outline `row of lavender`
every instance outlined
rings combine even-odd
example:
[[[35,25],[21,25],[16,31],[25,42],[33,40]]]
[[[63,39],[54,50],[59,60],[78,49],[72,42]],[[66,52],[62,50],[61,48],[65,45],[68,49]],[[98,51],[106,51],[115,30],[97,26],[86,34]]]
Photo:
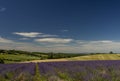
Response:
[[[19,81],[23,80],[23,81],[27,79],[28,80],[29,78],[29,81],[32,81],[31,75],[32,77],[35,73],[35,63],[25,63],[19,64],[21,63],[16,63],[14,64],[0,64],[0,81]]]
[[[120,81],[120,62],[119,60],[116,60],[112,61],[78,61],[62,62],[53,62],[43,63],[39,63],[39,67],[41,75],[48,78],[49,81],[60,81],[58,80],[67,81]]]
[[[60,62],[55,62],[37,63],[38,64],[32,63],[12,64],[0,64],[0,81],[120,81],[120,61],[116,60],[117,61],[78,61]]]

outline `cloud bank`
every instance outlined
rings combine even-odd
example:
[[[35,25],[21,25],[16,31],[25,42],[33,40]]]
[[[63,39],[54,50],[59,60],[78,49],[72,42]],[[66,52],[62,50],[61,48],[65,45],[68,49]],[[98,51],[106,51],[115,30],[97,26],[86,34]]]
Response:
[[[85,40],[78,40],[70,38],[65,38],[53,37],[51,37],[55,35],[41,33],[37,32],[14,32],[13,34],[19,35],[23,37],[24,38],[17,39],[19,40],[11,40],[6,38],[0,37],[0,49],[14,49],[21,50],[32,51],[49,52],[66,52],[71,53],[69,52],[74,53],[94,53],[98,52],[101,53],[106,52],[108,53],[110,51],[116,52],[120,52],[119,48],[120,46],[120,41],[106,40],[93,40],[89,41]],[[55,36],[57,36],[56,34]],[[40,37],[41,36],[43,37]]]
[[[58,38],[45,38],[37,39],[33,40],[37,43],[25,42],[15,42],[15,41],[0,37],[0,49],[14,49],[21,50],[34,51],[49,52],[66,52],[71,53],[69,52],[74,53],[84,53],[82,52],[87,53],[85,52],[90,53],[98,52],[101,53],[106,52],[108,53],[110,51],[116,52],[120,52],[119,48],[120,46],[120,42],[113,41],[109,40],[105,40],[93,41],[78,40]],[[46,43],[48,44],[45,44]]]
[[[0,43],[13,43],[13,41],[11,40],[0,37]]]

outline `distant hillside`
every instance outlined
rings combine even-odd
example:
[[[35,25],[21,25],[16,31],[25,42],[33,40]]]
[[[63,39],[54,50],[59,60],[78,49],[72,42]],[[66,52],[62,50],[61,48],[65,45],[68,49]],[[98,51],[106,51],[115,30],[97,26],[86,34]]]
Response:
[[[32,52],[17,50],[5,50],[1,49],[0,52],[0,59],[2,62],[3,64],[3,61],[6,63],[21,62],[23,61],[38,60],[53,59],[68,58],[80,56],[87,55],[85,54],[78,54],[68,53],[70,54],[66,53],[51,53],[53,52],[48,53],[36,52]]]
[[[65,53],[51,53],[53,52],[48,53],[36,52],[32,52],[17,50],[2,50],[1,48],[0,53],[0,63],[7,63],[22,62],[42,62],[57,61],[70,61],[85,60],[120,60],[120,54],[81,54]]]
[[[26,61],[24,62],[53,62],[66,61],[83,61],[94,60],[92,61],[97,60],[120,60],[120,54],[96,54],[92,55],[88,54],[90,55],[80,56],[68,58],[54,59],[38,60]]]

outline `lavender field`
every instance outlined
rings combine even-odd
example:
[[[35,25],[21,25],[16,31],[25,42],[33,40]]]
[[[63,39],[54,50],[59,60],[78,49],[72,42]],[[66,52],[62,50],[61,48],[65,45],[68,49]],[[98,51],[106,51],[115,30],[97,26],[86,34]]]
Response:
[[[13,64],[0,64],[0,81],[120,81],[120,61],[118,60],[111,61],[109,60],[107,61],[75,61],[57,62],[52,62],[34,63],[25,63],[17,64],[19,63]]]

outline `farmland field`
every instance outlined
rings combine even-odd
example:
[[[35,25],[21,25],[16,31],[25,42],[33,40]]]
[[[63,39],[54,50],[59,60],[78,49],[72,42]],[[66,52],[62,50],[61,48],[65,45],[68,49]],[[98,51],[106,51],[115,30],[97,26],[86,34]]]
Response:
[[[31,52],[16,50],[0,50],[0,60],[3,60],[5,64],[6,63],[10,63],[23,62],[44,62],[59,61],[72,61],[87,60],[120,60],[120,54],[77,54],[73,53],[75,54],[69,53],[47,53],[35,52]]]
[[[101,61],[74,61],[56,62],[52,62],[34,63],[24,63],[18,64],[20,63],[10,64],[0,64],[0,81],[120,81],[120,61],[118,60],[113,60],[115,61],[110,60],[104,61],[105,60]]]
[[[5,63],[11,63],[23,61],[35,60],[39,60],[41,58],[37,57],[28,55],[14,55],[10,54],[12,55],[8,54],[4,54],[6,55],[0,55],[0,59],[4,59]]]
[[[68,53],[70,54],[66,53],[48,53],[36,52],[32,52],[17,50],[4,50],[0,49],[0,60],[1,60],[5,63],[9,63],[22,62],[26,61],[39,60],[40,61],[41,60],[45,60],[45,61],[49,59],[56,59],[65,58],[69,58],[79,56],[83,56],[87,54],[76,54]]]
[[[70,58],[68,59],[71,60],[120,60],[120,54],[94,54],[96,55],[91,55],[81,56]]]
[[[63,61],[81,61],[94,60],[120,60],[120,54],[97,54],[93,55],[90,55],[80,56],[69,58],[53,59],[39,60],[26,61],[24,61],[28,63],[31,62],[50,62]]]

